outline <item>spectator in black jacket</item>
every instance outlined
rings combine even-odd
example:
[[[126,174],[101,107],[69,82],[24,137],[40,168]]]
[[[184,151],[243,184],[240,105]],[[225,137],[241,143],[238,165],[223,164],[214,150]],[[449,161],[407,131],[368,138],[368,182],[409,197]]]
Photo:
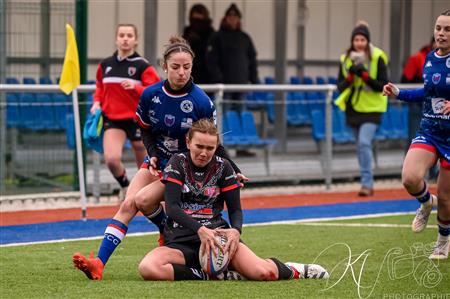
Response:
[[[191,76],[192,76],[196,84],[203,84],[210,83],[205,56],[209,39],[215,32],[211,25],[211,21],[208,9],[202,4],[194,4],[191,8],[189,15],[189,26],[185,27],[183,34],[183,38],[187,40],[195,54]]]
[[[256,84],[259,82],[257,68],[256,51],[252,41],[249,35],[241,30],[241,20],[242,14],[234,2],[226,11],[224,18],[222,19],[219,31],[212,36],[207,53],[207,66],[212,83],[237,84],[246,84],[251,83]],[[242,111],[244,106],[244,94],[239,92],[234,92],[225,94],[224,99],[231,101],[224,105],[224,111],[229,110],[233,110]]]

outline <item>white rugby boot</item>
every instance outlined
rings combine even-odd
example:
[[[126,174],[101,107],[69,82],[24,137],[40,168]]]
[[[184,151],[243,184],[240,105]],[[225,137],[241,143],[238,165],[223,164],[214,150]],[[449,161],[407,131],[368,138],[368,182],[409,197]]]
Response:
[[[327,279],[329,278],[329,274],[326,269],[319,265],[315,264],[304,264],[289,262],[284,263],[293,270],[294,274],[294,279]]]

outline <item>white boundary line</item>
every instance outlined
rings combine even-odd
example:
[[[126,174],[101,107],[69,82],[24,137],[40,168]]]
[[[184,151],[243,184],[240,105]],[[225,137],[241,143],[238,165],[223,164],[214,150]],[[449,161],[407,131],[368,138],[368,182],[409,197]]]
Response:
[[[386,213],[368,214],[348,216],[321,218],[315,218],[296,220],[277,221],[273,221],[258,223],[244,224],[244,227],[285,224],[294,225],[299,224],[313,226],[332,226],[355,227],[368,227],[401,228],[410,228],[410,225],[396,224],[387,224],[379,223],[381,224],[359,223],[326,223],[326,221],[343,220],[366,218],[376,218],[389,216],[406,215],[415,214],[415,212],[398,212],[394,213]],[[63,239],[33,242],[19,243],[13,243],[0,245],[0,248],[5,247],[23,246],[54,243],[70,242],[103,239],[103,236],[97,236],[95,237],[89,237],[69,239]],[[143,236],[157,234],[160,232],[147,232],[131,233],[127,234],[128,237],[135,236]],[[436,213],[434,210],[432,213]]]

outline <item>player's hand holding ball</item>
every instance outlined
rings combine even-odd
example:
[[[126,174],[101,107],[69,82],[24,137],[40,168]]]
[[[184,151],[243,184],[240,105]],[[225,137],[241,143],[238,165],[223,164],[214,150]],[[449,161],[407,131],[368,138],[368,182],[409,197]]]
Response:
[[[237,250],[239,243],[240,238],[240,234],[238,230],[233,228],[229,229],[216,229],[217,232],[227,237],[227,242],[223,248],[225,252],[228,252],[230,260],[232,259]]]
[[[198,233],[202,242],[199,253],[199,261],[202,268],[208,275],[211,275],[216,277],[225,271],[227,268],[230,260],[228,252],[222,250],[227,242],[227,237],[224,235],[217,234],[217,232],[213,230],[207,228],[203,226],[199,229]]]

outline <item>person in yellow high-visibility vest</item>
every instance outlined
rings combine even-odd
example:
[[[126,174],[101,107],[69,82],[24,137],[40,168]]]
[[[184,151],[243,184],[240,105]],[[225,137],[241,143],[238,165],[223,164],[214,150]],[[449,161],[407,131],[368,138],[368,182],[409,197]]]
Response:
[[[350,46],[340,59],[341,62],[340,67],[337,87],[341,94],[336,101],[336,105],[346,112],[346,124],[352,127],[356,138],[357,152],[361,178],[361,188],[358,195],[363,196],[369,196],[373,195],[372,148],[372,144],[377,128],[381,121],[381,116],[387,109],[387,97],[382,95],[383,86],[388,82],[387,69],[388,60],[386,54],[380,49],[374,46],[370,42],[370,33],[366,22],[359,22],[352,32]]]

